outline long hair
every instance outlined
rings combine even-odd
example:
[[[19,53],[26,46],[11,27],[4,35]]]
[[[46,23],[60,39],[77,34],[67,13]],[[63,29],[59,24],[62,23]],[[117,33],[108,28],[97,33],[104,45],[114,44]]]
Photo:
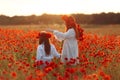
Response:
[[[49,38],[48,38],[44,36],[40,36],[39,39],[39,44],[44,44],[44,48],[46,55],[50,55],[50,49],[51,51],[50,47],[51,49],[50,44]]]
[[[76,21],[74,17],[70,16],[63,15],[65,16],[62,17],[66,24],[66,31],[71,28],[73,28],[75,30],[76,38],[77,40],[79,37],[79,30],[78,32]]]

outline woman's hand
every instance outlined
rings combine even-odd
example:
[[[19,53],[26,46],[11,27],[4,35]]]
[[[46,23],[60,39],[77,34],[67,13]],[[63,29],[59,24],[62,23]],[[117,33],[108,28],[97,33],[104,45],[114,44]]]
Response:
[[[48,32],[52,32],[52,34],[54,30],[49,28],[45,30]]]

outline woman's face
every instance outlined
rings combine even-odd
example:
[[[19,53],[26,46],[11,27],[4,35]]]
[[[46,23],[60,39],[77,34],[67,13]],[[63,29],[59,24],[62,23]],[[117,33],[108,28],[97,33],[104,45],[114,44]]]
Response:
[[[69,23],[65,22],[66,27],[69,28],[71,27]]]

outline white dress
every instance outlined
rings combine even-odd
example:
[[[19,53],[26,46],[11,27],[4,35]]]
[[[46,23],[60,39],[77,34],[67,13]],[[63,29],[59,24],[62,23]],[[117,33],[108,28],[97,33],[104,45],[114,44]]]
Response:
[[[56,30],[53,31],[53,33],[58,40],[60,41],[64,40],[62,52],[61,57],[61,61],[64,63],[66,63],[65,57],[66,59],[67,57],[69,62],[70,58],[72,58],[76,59],[78,56],[78,43],[76,38],[74,29],[72,28],[67,31],[68,32],[63,33]]]
[[[52,44],[51,43],[51,48],[50,55],[48,56],[45,55],[44,44],[40,44],[42,45],[38,45],[37,49],[36,62],[42,60],[43,62],[43,63],[47,61],[47,62],[51,62],[54,57],[60,58],[60,55],[57,51],[54,45]],[[43,68],[47,65],[43,64],[42,67]]]

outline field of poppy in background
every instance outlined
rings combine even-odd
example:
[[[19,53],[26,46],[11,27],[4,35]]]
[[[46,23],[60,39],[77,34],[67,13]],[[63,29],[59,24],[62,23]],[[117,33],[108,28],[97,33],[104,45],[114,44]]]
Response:
[[[36,51],[36,49],[38,45],[38,39],[36,38],[40,30],[44,30],[49,27],[55,29],[62,31],[64,31],[64,25],[60,25],[54,24],[56,25],[26,25],[6,26],[0,26],[0,80],[120,80],[120,25],[81,25],[81,26],[84,30],[84,39],[83,41],[79,41],[79,51],[80,49],[78,61],[81,63],[75,66],[69,66],[76,60],[71,60],[71,63],[69,64],[64,65],[58,60],[60,59],[54,59],[52,63],[48,64],[48,67],[43,70],[40,70],[36,69],[36,65],[41,64],[43,63],[41,62],[35,63]],[[56,47],[59,52],[61,52],[62,47],[60,42],[56,40],[53,35],[51,39],[51,41]]]

